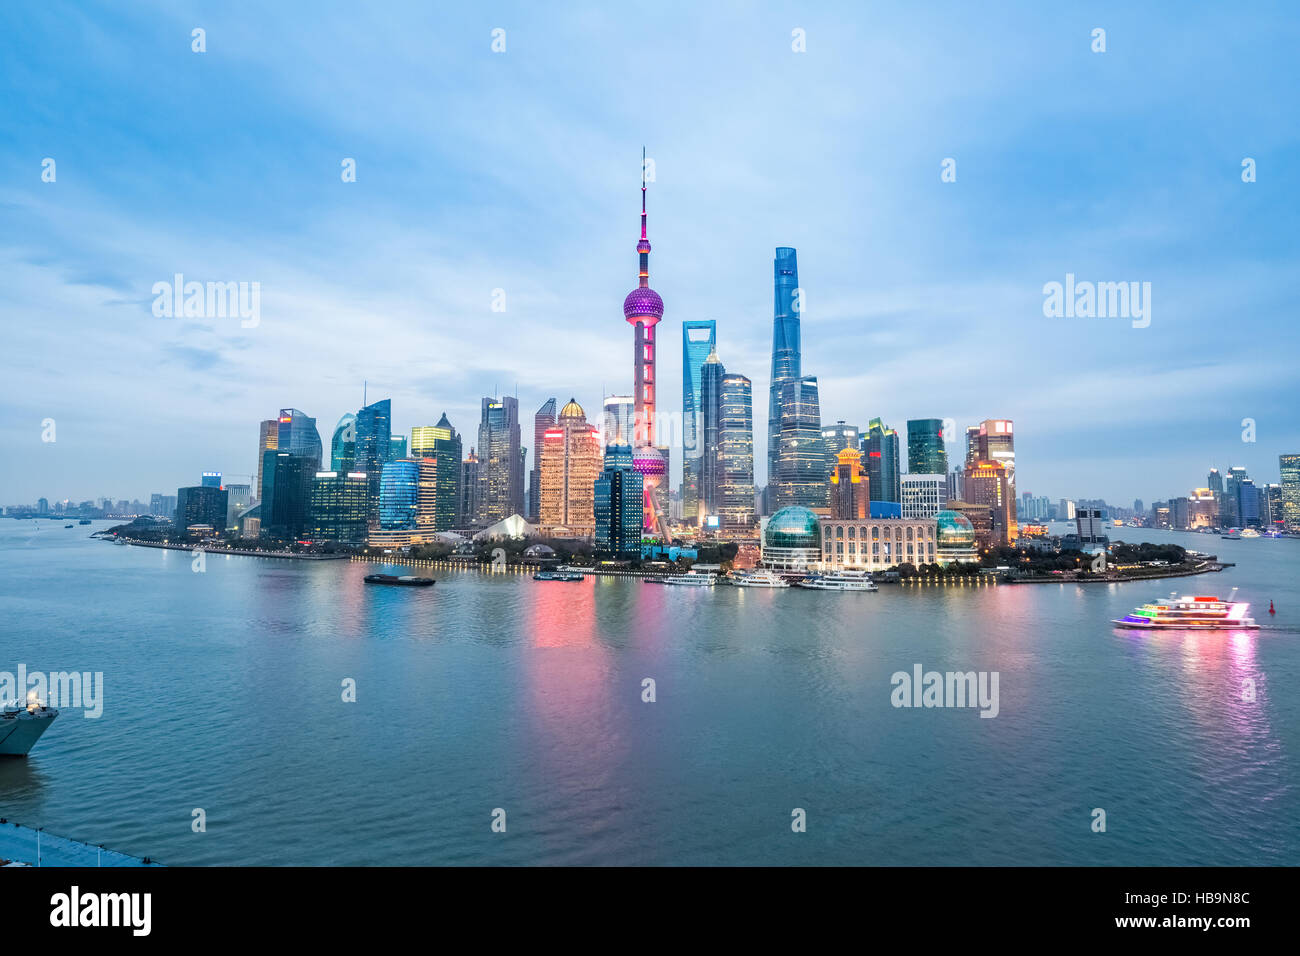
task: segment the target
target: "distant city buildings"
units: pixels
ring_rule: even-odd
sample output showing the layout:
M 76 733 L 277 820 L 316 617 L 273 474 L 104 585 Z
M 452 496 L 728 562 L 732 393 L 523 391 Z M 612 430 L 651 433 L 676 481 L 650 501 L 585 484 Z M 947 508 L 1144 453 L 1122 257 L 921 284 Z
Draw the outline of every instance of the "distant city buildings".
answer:
M 908 464 L 907 469 L 909 473 L 947 476 L 948 462 L 944 440 L 942 420 L 930 418 L 907 420 Z
M 948 495 L 947 490 L 948 484 L 946 475 L 941 472 L 932 474 L 918 473 L 909 473 L 901 477 L 901 516 L 905 519 L 917 519 L 932 518 L 947 507 Z
M 522 515 L 524 508 L 523 456 L 517 398 L 507 396 L 500 398 L 482 398 L 477 450 L 478 456 L 478 493 L 474 523 L 480 526 L 490 525 L 516 514 Z
M 599 431 L 586 420 L 585 410 L 572 398 L 560 411 L 556 424 L 544 432 L 541 453 L 540 492 L 540 527 L 544 533 L 561 537 L 590 538 L 595 535 L 594 486 L 603 469 Z
M 557 399 L 552 397 L 545 401 L 534 415 L 533 460 L 533 467 L 530 472 L 528 494 L 528 519 L 535 524 L 539 521 L 540 509 L 541 453 L 543 446 L 545 432 L 556 425 Z
M 640 558 L 643 524 L 643 497 L 642 476 L 634 466 L 631 446 L 613 444 L 606 447 L 601 474 L 594 483 L 595 548 L 618 559 Z

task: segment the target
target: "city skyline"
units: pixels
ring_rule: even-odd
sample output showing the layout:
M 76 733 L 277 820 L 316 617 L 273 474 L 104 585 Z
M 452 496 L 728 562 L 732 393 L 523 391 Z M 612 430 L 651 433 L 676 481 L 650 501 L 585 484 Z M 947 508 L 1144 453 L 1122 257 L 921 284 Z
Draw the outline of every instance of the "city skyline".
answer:
M 677 97 L 588 81 L 615 68 L 618 50 L 595 41 L 570 71 L 556 72 L 561 38 L 537 10 L 503 13 L 508 51 L 493 55 L 487 26 L 455 10 L 439 28 L 456 36 L 436 70 L 461 70 L 464 99 L 432 128 L 411 122 L 413 93 L 384 88 L 384 76 L 428 54 L 430 40 L 380 28 L 384 53 L 354 50 L 341 14 L 315 13 L 307 26 L 289 8 L 240 25 L 208 17 L 208 52 L 190 52 L 187 13 L 67 14 L 96 32 L 95 55 L 50 12 L 20 11 L 15 18 L 38 43 L 18 62 L 71 77 L 36 106 L 26 94 L 27 72 L 0 67 L 0 86 L 15 105 L 14 136 L 0 147 L 0 196 L 15 226 L 2 251 L 12 281 L 0 292 L 12 353 L 0 429 L 12 453 L 0 483 L 2 504 L 170 493 L 208 470 L 240 477 L 256 471 L 252 430 L 282 407 L 305 410 L 326 440 L 339 416 L 360 407 L 362 387 L 392 401 L 395 436 L 447 416 L 462 435 L 473 436 L 482 396 L 517 395 L 524 410 L 560 393 L 599 409 L 597 397 L 630 392 L 626 339 L 609 320 L 626 291 L 629 170 L 643 141 L 654 161 L 655 285 L 668 304 L 659 342 L 676 343 L 680 322 L 714 320 L 726 367 L 754 381 L 756 484 L 766 484 L 762 397 L 769 394 L 772 250 L 788 245 L 801 253 L 803 370 L 818 376 L 822 424 L 951 417 L 960 429 L 993 416 L 1016 422 L 1020 493 L 1154 502 L 1197 486 L 1208 468 L 1244 465 L 1257 482 L 1277 482 L 1277 456 L 1300 449 L 1289 351 L 1269 348 L 1296 293 L 1295 240 L 1275 187 L 1294 154 L 1272 102 L 1251 99 L 1251 85 L 1287 67 L 1268 49 L 1241 56 L 1249 33 L 1228 14 L 1189 12 L 1179 52 L 1152 45 L 1141 12 L 1107 12 L 1112 46 L 1103 57 L 1088 50 L 1089 20 L 1070 31 L 1027 8 L 997 14 L 954 12 L 919 34 L 887 12 L 867 27 L 806 16 L 807 53 L 792 53 L 786 18 L 765 12 L 742 23 L 705 11 L 714 57 L 684 58 L 668 11 L 591 14 L 590 37 L 637 29 L 660 69 L 659 83 L 704 87 L 721 77 L 738 106 L 716 123 L 706 96 L 697 116 L 681 116 Z M 1119 320 L 1044 318 L 1042 285 L 1066 277 L 1153 282 L 1153 321 L 1144 329 Z M 261 283 L 260 322 L 156 318 L 151 287 L 179 273 L 198 280 Z M 125 105 L 73 134 L 52 118 L 101 80 Z M 138 71 L 100 77 L 101 58 L 144 50 L 164 63 L 175 89 L 154 89 Z M 278 96 L 241 114 L 211 96 L 213 73 L 237 91 L 273 75 L 284 84 Z M 1089 87 L 1061 118 L 1033 95 L 1011 102 L 1031 79 Z M 1051 66 L 1006 46 L 998 31 L 1009 17 L 1060 61 Z M 683 390 L 672 344 L 659 360 L 659 403 L 672 409 Z M 501 72 L 539 80 L 518 102 L 500 100 Z M 355 74 L 293 82 L 345 53 Z M 1246 342 L 1229 334 L 1233 314 L 1248 313 L 1263 333 Z M 178 146 L 161 152 L 151 137 L 165 114 Z M 770 131 L 771 117 L 811 112 L 819 120 Z M 215 132 L 236 134 L 226 149 L 193 150 Z M 1074 150 L 1069 143 L 1111 136 L 1115 150 Z M 1207 68 L 1188 78 L 1174 58 L 1199 55 Z M 1259 181 L 1240 182 L 1241 157 L 1260 161 Z M 1178 112 L 1191 93 L 1210 105 L 1194 118 Z M 891 83 L 909 92 L 900 102 L 870 93 Z M 340 161 L 355 158 L 357 182 L 340 182 Z M 56 182 L 41 182 L 42 157 L 58 161 Z M 1148 83 L 1140 95 L 1123 82 L 1141 67 Z M 956 157 L 957 182 L 940 181 L 944 158 Z M 41 442 L 44 419 L 56 421 L 57 441 Z M 674 489 L 684 460 L 677 444 L 671 457 Z M 830 143 L 849 120 L 863 128 Z M 950 79 L 962 70 L 961 110 Z M 981 123 L 1009 105 L 1005 122 Z M 227 55 L 237 30 L 241 60 Z

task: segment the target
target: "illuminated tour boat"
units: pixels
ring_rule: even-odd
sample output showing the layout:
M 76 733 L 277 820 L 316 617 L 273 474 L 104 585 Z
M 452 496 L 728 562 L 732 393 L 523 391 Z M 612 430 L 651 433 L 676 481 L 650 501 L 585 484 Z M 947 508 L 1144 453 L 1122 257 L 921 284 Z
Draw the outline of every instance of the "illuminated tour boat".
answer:
M 1233 601 L 1237 588 L 1233 588 L 1227 601 L 1213 596 L 1179 597 L 1174 593 L 1165 601 L 1144 604 L 1122 619 L 1113 622 L 1117 627 L 1140 629 L 1219 629 L 1230 630 L 1259 628 L 1253 618 L 1247 616 L 1250 603 Z

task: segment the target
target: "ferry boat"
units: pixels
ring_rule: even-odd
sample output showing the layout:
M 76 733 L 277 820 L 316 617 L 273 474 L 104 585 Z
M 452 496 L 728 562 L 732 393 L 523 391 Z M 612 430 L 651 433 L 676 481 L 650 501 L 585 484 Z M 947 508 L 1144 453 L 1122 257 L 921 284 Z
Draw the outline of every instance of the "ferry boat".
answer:
M 533 575 L 533 579 L 539 581 L 563 581 L 567 582 L 580 581 L 584 580 L 584 574 L 576 571 L 560 570 L 542 570 Z
M 714 586 L 716 582 L 714 575 L 698 573 L 693 571 L 683 574 L 666 575 L 663 579 L 663 584 L 674 585 L 708 587 Z
M 79 525 L 89 525 L 92 523 L 91 519 L 83 518 L 79 520 Z
M 871 579 L 869 573 L 865 571 L 842 570 L 828 573 L 811 575 L 798 583 L 798 586 L 811 589 L 843 591 L 878 591 L 878 588 Z
M 1228 630 L 1258 629 L 1259 625 L 1247 615 L 1250 603 L 1233 601 L 1237 588 L 1233 587 L 1227 600 L 1212 596 L 1178 597 L 1176 591 L 1165 601 L 1143 604 L 1124 618 L 1111 622 L 1118 627 L 1141 629 L 1224 629 Z
M 0 756 L 26 756 L 37 741 L 59 715 L 59 710 L 43 706 L 32 691 L 25 707 L 21 708 L 12 703 L 0 710 Z
M 1259 538 L 1260 534 L 1256 529 L 1250 528 L 1246 528 L 1241 531 L 1240 538 Z
M 774 588 L 787 588 L 791 586 L 789 582 L 769 570 L 755 570 L 750 572 L 733 575 L 732 581 L 736 586 L 745 587 Z
M 384 574 L 371 574 L 364 577 L 364 583 L 405 586 L 429 586 L 434 584 L 435 580 L 431 578 L 407 575 L 399 576 Z
M 1227 540 L 1241 540 L 1242 535 L 1236 528 L 1229 529 L 1226 533 L 1221 534 L 1221 538 Z

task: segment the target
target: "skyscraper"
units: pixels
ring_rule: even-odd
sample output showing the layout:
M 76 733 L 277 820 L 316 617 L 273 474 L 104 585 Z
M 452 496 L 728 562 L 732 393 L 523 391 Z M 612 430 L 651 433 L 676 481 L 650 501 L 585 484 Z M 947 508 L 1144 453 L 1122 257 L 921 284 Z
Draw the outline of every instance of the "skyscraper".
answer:
M 405 436 L 399 435 L 392 435 L 390 438 L 390 447 L 388 460 L 395 460 L 407 457 L 407 440 Z
M 357 472 L 345 473 L 330 471 L 316 473 L 311 486 L 308 530 L 313 540 L 346 543 L 365 542 L 368 524 L 367 518 L 369 494 L 366 474 Z
M 841 449 L 836 455 L 836 466 L 830 477 L 830 497 L 831 517 L 843 519 L 864 519 L 869 517 L 869 479 L 864 475 L 862 467 L 862 452 L 857 448 L 848 446 Z
M 632 396 L 609 396 L 604 401 L 603 442 L 606 447 L 618 445 L 631 447 L 634 439 L 635 404 Z
M 517 398 L 507 396 L 500 398 L 483 397 L 481 420 L 478 433 L 479 487 L 477 523 L 489 525 L 524 511 L 523 458 Z
M 828 483 L 821 431 L 818 386 L 816 376 L 806 376 L 783 383 L 781 390 L 779 405 L 780 437 L 778 452 L 776 507 L 783 508 L 797 505 L 810 508 L 826 507 Z
M 356 458 L 356 414 L 348 412 L 341 417 L 333 433 L 331 443 L 331 470 L 336 473 L 345 474 L 353 469 Z
M 946 452 L 943 434 L 943 422 L 939 419 L 920 419 L 907 421 L 908 461 L 908 471 L 912 473 L 946 475 L 948 470 Z
M 257 460 L 257 474 L 255 488 L 255 493 L 259 501 L 264 498 L 263 485 L 264 478 L 263 471 L 263 452 L 277 449 L 278 443 L 279 424 L 278 419 L 261 421 L 259 429 L 259 444 Z
M 371 521 L 377 521 L 379 516 L 380 494 L 383 466 L 388 461 L 391 448 L 391 401 L 386 399 L 365 406 L 358 411 L 355 422 L 355 471 L 366 472 L 369 486 L 369 498 L 368 515 Z
M 379 514 L 379 525 L 381 530 L 414 530 L 417 526 L 417 516 L 419 504 L 420 476 L 419 462 L 409 459 L 386 461 L 382 469 Z
M 1287 530 L 1291 532 L 1300 531 L 1300 454 L 1280 454 L 1279 461 L 1282 519 Z
M 655 419 L 656 400 L 655 355 L 655 328 L 664 315 L 663 299 L 648 285 L 648 259 L 651 248 L 647 235 L 645 163 L 643 150 L 641 194 L 642 201 L 641 234 L 637 247 L 639 258 L 638 286 L 626 296 L 623 306 L 624 319 L 634 327 L 634 422 L 633 451 L 634 465 L 643 477 L 644 530 L 667 539 L 666 517 L 658 489 L 668 479 L 666 454 L 656 446 Z
M 1015 501 L 1007 468 L 998 460 L 983 460 L 966 467 L 964 478 L 965 500 L 974 504 L 986 506 L 991 510 L 993 541 L 1002 545 L 1013 544 L 1015 539 Z
M 593 483 L 594 499 L 595 545 L 597 549 L 620 558 L 639 558 L 643 527 L 643 498 L 642 477 L 633 464 L 632 448 L 628 445 L 611 444 L 606 446 L 602 473 Z
M 277 450 L 314 460 L 316 469 L 319 469 L 322 461 L 323 446 L 316 424 L 315 419 L 296 409 L 281 409 L 278 422 Z
M 695 514 L 685 513 L 686 521 L 698 520 L 702 515 L 717 516 L 721 509 L 721 489 L 722 481 L 721 458 L 721 391 L 725 370 L 715 350 L 711 350 L 700 370 L 700 398 L 698 418 L 700 477 Z
M 871 420 L 863 442 L 865 468 L 869 477 L 871 501 L 901 503 L 900 458 L 900 444 L 896 430 L 885 427 L 879 417 Z
M 534 417 L 533 467 L 530 472 L 528 495 L 528 518 L 534 524 L 538 522 L 540 511 L 540 493 L 541 455 L 546 431 L 556 424 L 557 399 L 552 397 L 547 399 L 537 411 Z
M 776 484 L 780 471 L 780 452 L 782 425 L 782 392 L 786 384 L 801 378 L 800 313 L 801 308 L 796 249 L 788 247 L 779 247 L 775 249 L 774 265 L 774 317 L 767 442 L 767 480 L 769 488 Z M 769 493 L 768 499 L 769 511 L 776 506 Z
M 683 356 L 682 380 L 683 384 L 683 471 L 682 494 L 684 520 L 693 523 L 700 511 L 700 484 L 703 467 L 701 408 L 701 372 L 703 364 L 716 349 L 716 323 L 710 319 L 682 322 Z
M 477 517 L 479 513 L 480 475 L 480 462 L 475 449 L 471 448 L 469 455 L 461 464 L 460 505 L 458 511 L 457 527 L 467 527 L 477 524 Z
M 435 426 L 417 426 L 412 429 L 411 442 L 411 457 L 418 459 L 431 459 L 435 463 L 436 473 L 435 481 L 436 496 L 432 513 L 433 530 L 444 531 L 458 526 L 460 520 L 462 468 L 462 440 L 449 421 L 445 412 Z
M 541 454 L 540 497 L 539 525 L 550 533 L 579 537 L 591 537 L 595 534 L 594 485 L 603 470 L 598 430 L 588 423 L 584 409 L 571 398 L 561 410 L 556 425 L 544 432 Z
M 822 427 L 823 450 L 826 456 L 826 471 L 828 480 L 835 474 L 838 463 L 839 452 L 846 448 L 851 448 L 861 451 L 861 438 L 860 431 L 857 426 L 848 426 L 843 420 L 839 420 L 833 425 Z
M 721 380 L 719 424 L 720 500 L 721 524 L 727 530 L 744 530 L 753 526 L 755 518 L 753 410 L 752 384 L 749 378 L 735 373 L 723 375 Z
M 296 455 L 283 451 L 265 451 L 264 456 L 264 477 L 266 484 L 266 496 L 260 505 L 262 534 L 270 537 L 287 540 L 301 537 L 308 532 L 312 482 L 319 469 L 318 459 L 308 455 Z
M 978 462 L 998 462 L 1004 466 L 1007 491 L 1010 497 L 1010 517 L 1006 534 L 1006 542 L 1013 545 L 1018 536 L 1016 508 L 1015 455 L 1014 444 L 1013 421 L 990 419 L 982 422 L 979 427 L 978 448 Z M 968 489 L 966 494 L 967 500 L 972 500 Z
M 1225 525 L 1234 527 L 1246 525 L 1241 508 L 1241 483 L 1247 476 L 1247 469 L 1241 466 L 1234 466 L 1229 468 L 1224 479 L 1224 493 L 1221 505 L 1221 519 Z
M 901 514 L 904 519 L 920 519 L 933 517 L 940 511 L 945 509 L 948 498 L 947 489 L 948 483 L 946 474 L 909 473 L 901 477 Z
M 227 510 L 227 492 L 222 488 L 209 485 L 201 485 L 178 488 L 174 525 L 177 532 L 183 535 L 189 527 L 197 525 L 210 527 L 216 533 L 224 532 Z

